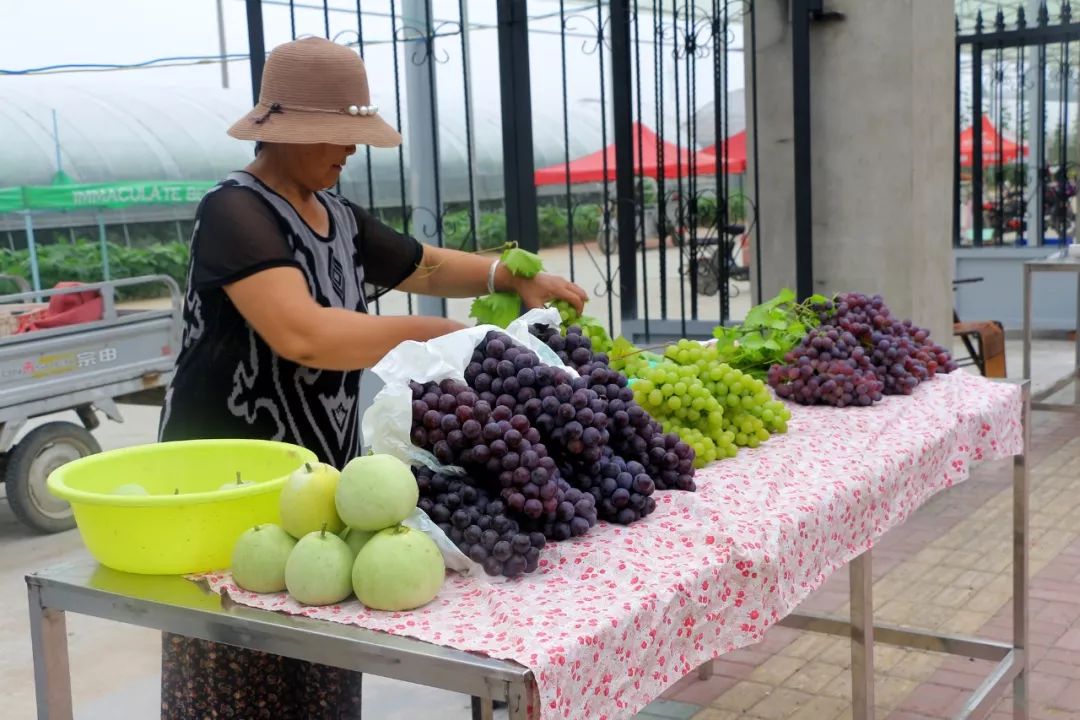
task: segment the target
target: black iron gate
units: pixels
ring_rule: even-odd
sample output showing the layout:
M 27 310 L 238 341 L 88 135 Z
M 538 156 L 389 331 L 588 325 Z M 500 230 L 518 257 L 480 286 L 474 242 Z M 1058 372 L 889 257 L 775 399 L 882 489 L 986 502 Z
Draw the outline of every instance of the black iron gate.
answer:
M 367 59 L 381 114 L 403 131 L 406 146 L 396 151 L 361 150 L 359 172 L 350 167 L 340 191 L 373 208 L 383 219 L 427 242 L 476 251 L 512 240 L 541 252 L 549 268 L 579 281 L 593 297 L 587 312 L 604 320 L 611 331 L 642 339 L 710 335 L 714 325 L 740 315 L 750 304 L 748 236 L 754 222 L 754 193 L 744 180 L 754 152 L 745 143 L 747 108 L 754 96 L 753 74 L 743 68 L 742 51 L 753 42 L 751 0 L 498 0 L 494 3 L 462 0 L 307 0 L 247 0 L 253 83 L 257 90 L 265 51 L 287 39 L 314 33 L 355 47 Z M 455 300 L 443 305 L 386 296 L 379 312 L 445 312 L 464 321 L 468 304 Z M 599 152 L 594 173 L 579 173 L 577 160 Z
M 607 202 L 609 187 L 604 183 L 605 228 L 610 227 L 610 210 L 614 205 L 618 231 L 618 287 L 607 287 L 609 323 L 615 323 L 610 297 L 618 292 L 622 333 L 647 340 L 711 335 L 712 326 L 732 318 L 732 290 L 749 299 L 749 254 L 740 252 L 748 237 L 750 195 L 740 182 L 737 190 L 734 179 L 744 177 L 748 157 L 733 157 L 731 83 L 733 54 L 744 49 L 752 35 L 752 3 L 711 0 L 668 4 L 654 0 L 611 0 L 607 9 L 611 59 L 613 132 L 615 148 L 615 203 Z M 742 70 L 739 85 L 749 75 L 750 87 L 744 89 L 741 107 L 733 108 L 747 118 L 747 103 L 754 96 L 753 73 Z M 656 134 L 655 157 L 646 157 L 646 134 L 650 123 Z M 604 15 L 598 1 L 596 22 L 603 42 Z M 696 149 L 706 146 L 701 137 L 713 139 L 711 158 Z M 649 180 L 655 181 L 655 203 L 645 195 Z M 674 158 L 668 157 L 671 142 L 676 146 Z M 649 165 L 658 169 L 650 178 Z M 610 237 L 600 243 L 609 247 Z
M 1080 141 L 1075 104 L 1080 98 L 1080 74 L 1076 71 L 1080 52 L 1080 23 L 1074 22 L 1070 1 L 1064 0 L 1052 14 L 1044 1 L 1038 5 L 1033 17 L 1022 5 L 1007 14 L 1000 7 L 992 17 L 977 12 L 971 17 L 957 18 L 956 59 L 956 129 L 953 240 L 954 246 L 1011 245 L 1067 245 L 1076 234 L 1075 196 L 1080 156 Z

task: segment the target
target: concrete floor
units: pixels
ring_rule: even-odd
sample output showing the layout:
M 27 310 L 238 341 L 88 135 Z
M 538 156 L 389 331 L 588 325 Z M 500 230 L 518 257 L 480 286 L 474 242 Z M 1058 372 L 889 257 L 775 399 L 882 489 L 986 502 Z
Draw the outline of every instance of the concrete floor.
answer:
M 68 623 L 75 715 L 80 720 L 131 720 L 156 717 L 158 701 L 159 635 L 153 631 L 70 615 Z M 66 561 L 87 557 L 76 531 L 49 536 L 32 535 L 17 522 L 6 503 L 0 502 L 0 546 L 4 551 L 0 559 L 0 605 L 9 609 L 0 616 L 0 687 L 4 687 L 3 719 L 18 720 L 35 717 L 35 709 L 24 575 Z M 387 720 L 439 717 L 445 720 L 464 720 L 469 717 L 468 698 L 451 693 L 420 688 L 372 677 L 366 680 L 365 716 Z M 125 424 L 106 422 L 94 433 L 105 450 L 155 441 L 158 409 L 124 406 Z M 1062 341 L 1042 341 L 1036 347 L 1033 361 L 1039 388 L 1068 371 L 1073 357 L 1073 344 Z M 1018 377 L 1021 365 L 1019 342 L 1008 342 L 1009 375 Z M 42 419 L 75 419 L 74 415 Z M 553 261 L 550 269 L 559 270 Z

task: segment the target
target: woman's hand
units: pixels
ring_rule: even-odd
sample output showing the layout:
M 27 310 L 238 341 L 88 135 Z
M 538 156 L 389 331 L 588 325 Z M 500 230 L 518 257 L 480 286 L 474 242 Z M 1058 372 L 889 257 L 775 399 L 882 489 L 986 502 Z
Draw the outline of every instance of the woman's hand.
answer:
M 397 289 L 412 293 L 452 298 L 463 297 L 476 297 L 487 293 L 487 282 L 493 259 L 450 249 L 424 245 L 423 259 L 417 270 L 399 285 Z M 588 297 L 585 291 L 577 285 L 557 275 L 542 273 L 528 279 L 513 275 L 504 262 L 496 265 L 495 284 L 496 291 L 516 292 L 528 308 L 542 307 L 551 300 L 564 300 L 581 313 Z
M 562 300 L 574 307 L 578 314 L 582 313 L 588 297 L 585 291 L 574 283 L 559 276 L 542 272 L 531 278 L 514 278 L 514 289 L 518 294 L 527 308 L 543 307 L 549 301 Z

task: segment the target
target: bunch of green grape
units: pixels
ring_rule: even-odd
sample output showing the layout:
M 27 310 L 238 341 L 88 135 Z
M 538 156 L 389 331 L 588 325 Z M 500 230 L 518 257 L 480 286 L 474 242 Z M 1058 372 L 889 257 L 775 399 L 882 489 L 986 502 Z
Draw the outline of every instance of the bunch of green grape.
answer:
M 784 404 L 774 398 L 765 383 L 719 361 L 716 349 L 685 339 L 666 349 L 664 357 L 685 367 L 694 367 L 704 386 L 723 407 L 723 431 L 733 434 L 735 446 L 757 447 L 774 433 L 787 432 L 787 422 L 790 418 L 790 412 Z
M 608 352 L 609 358 L 609 366 L 629 378 L 637 378 L 642 377 L 644 372 L 649 369 L 649 358 L 628 340 L 624 336 L 619 336 L 612 342 L 612 349 Z
M 580 327 L 584 336 L 590 338 L 593 352 L 606 353 L 611 351 L 613 344 L 608 332 L 596 318 L 585 315 L 579 315 L 575 309 L 568 303 L 562 300 L 557 300 L 552 304 L 559 311 L 561 323 L 560 332 L 565 335 L 569 327 L 576 325 Z
M 700 467 L 717 459 L 733 456 L 737 450 L 734 444 L 735 434 L 724 430 L 724 409 L 698 376 L 698 367 L 663 361 L 641 371 L 632 384 L 635 401 L 660 423 L 665 432 L 675 432 L 695 449 L 695 467 Z

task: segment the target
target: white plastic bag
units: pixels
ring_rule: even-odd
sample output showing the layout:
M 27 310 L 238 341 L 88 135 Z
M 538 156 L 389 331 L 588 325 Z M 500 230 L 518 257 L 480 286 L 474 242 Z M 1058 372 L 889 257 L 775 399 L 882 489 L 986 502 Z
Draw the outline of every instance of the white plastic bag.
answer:
M 470 361 L 474 348 L 492 330 L 503 332 L 535 352 L 543 363 L 565 369 L 572 377 L 577 377 L 576 371 L 564 365 L 550 348 L 527 331 L 531 324 L 546 324 L 557 327 L 560 319 L 557 310 L 545 308 L 531 310 L 512 322 L 506 331 L 493 325 L 481 325 L 451 333 L 425 342 L 405 341 L 389 352 L 371 369 L 385 383 L 363 415 L 362 424 L 363 437 L 374 453 L 391 454 L 412 465 L 423 464 L 433 469 L 445 470 L 430 453 L 412 445 L 410 438 L 412 418 L 412 397 L 408 381 L 423 383 L 448 379 L 464 381 L 464 372 Z
M 459 475 L 464 471 L 457 466 L 442 466 L 431 453 L 413 445 L 410 438 L 412 425 L 412 395 L 409 385 L 410 380 L 422 383 L 452 379 L 464 382 L 464 374 L 475 348 L 488 333 L 494 330 L 504 332 L 522 345 L 536 352 L 541 362 L 564 369 L 573 377 L 578 377 L 576 371 L 564 365 L 552 349 L 528 332 L 529 325 L 542 324 L 559 327 L 560 319 L 557 309 L 544 308 L 531 310 L 512 322 L 505 331 L 493 325 L 482 325 L 462 330 L 424 342 L 405 341 L 389 352 L 372 370 L 385 384 L 362 416 L 362 432 L 364 440 L 374 453 L 390 454 L 412 465 L 422 464 L 434 470 Z M 418 508 L 404 524 L 427 533 L 441 549 L 446 567 L 471 575 L 484 575 L 482 568 L 460 551 L 426 514 Z

